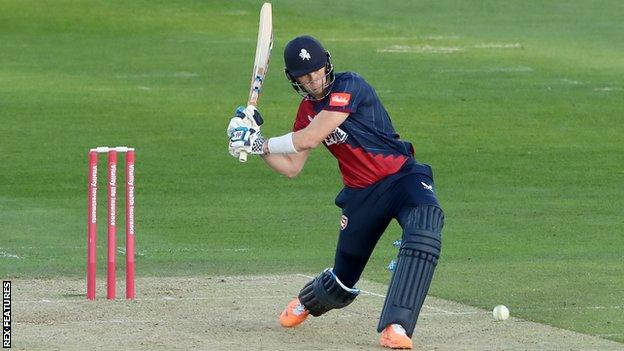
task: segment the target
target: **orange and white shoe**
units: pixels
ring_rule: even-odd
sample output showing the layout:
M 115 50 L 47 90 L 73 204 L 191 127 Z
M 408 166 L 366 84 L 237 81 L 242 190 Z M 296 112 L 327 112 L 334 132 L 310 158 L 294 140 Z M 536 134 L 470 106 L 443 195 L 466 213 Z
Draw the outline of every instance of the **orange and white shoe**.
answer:
M 413 349 L 413 343 L 410 337 L 406 333 L 405 329 L 401 325 L 397 324 L 389 324 L 382 332 L 380 338 L 380 342 L 381 346 L 388 348 L 395 349 Z
M 279 317 L 281 326 L 288 328 L 295 327 L 302 323 L 309 316 L 309 312 L 300 302 L 298 298 L 296 298 L 289 303 Z

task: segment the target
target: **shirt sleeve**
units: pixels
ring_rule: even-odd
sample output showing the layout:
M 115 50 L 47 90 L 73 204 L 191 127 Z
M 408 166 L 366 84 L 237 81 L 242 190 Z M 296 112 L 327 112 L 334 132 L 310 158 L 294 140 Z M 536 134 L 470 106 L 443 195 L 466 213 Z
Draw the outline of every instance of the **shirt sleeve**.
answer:
M 305 128 L 306 127 L 299 117 L 299 115 L 297 115 L 297 117 L 294 122 L 292 131 L 295 132 Z
M 300 104 L 297 113 L 293 126 L 293 132 L 303 129 L 309 125 L 310 121 L 309 116 L 314 116 L 314 111 L 311 102 L 304 100 Z
M 351 113 L 355 112 L 365 99 L 367 94 L 366 84 L 362 78 L 356 75 L 352 75 L 335 83 L 329 96 L 327 104 L 322 108 L 325 110 Z

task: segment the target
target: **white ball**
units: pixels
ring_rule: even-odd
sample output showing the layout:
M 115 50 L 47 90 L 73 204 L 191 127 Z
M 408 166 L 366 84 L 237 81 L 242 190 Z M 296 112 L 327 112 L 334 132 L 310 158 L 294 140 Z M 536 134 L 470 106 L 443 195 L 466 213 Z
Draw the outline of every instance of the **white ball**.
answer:
M 498 320 L 500 321 L 505 320 L 509 318 L 509 310 L 506 306 L 502 305 L 495 306 L 492 312 L 494 320 Z

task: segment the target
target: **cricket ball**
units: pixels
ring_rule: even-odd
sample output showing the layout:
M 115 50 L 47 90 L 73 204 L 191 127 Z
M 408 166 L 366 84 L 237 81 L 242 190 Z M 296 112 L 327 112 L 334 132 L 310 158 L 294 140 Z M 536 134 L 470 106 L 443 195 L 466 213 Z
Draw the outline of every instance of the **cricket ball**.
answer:
M 493 309 L 492 314 L 494 319 L 498 321 L 500 321 L 505 320 L 509 318 L 509 310 L 506 306 L 502 305 L 498 305 Z

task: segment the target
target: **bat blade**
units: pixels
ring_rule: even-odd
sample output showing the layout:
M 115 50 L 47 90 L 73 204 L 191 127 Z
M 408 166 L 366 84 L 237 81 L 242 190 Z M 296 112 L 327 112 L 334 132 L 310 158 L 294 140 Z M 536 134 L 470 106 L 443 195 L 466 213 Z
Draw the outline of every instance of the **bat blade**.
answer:
M 261 9 L 255 57 L 250 86 L 248 101 L 248 105 L 252 105 L 257 106 L 259 97 L 264 80 L 267 74 L 273 42 L 272 17 L 272 7 L 271 3 L 264 3 Z M 246 162 L 247 158 L 247 152 L 240 152 L 239 161 Z

